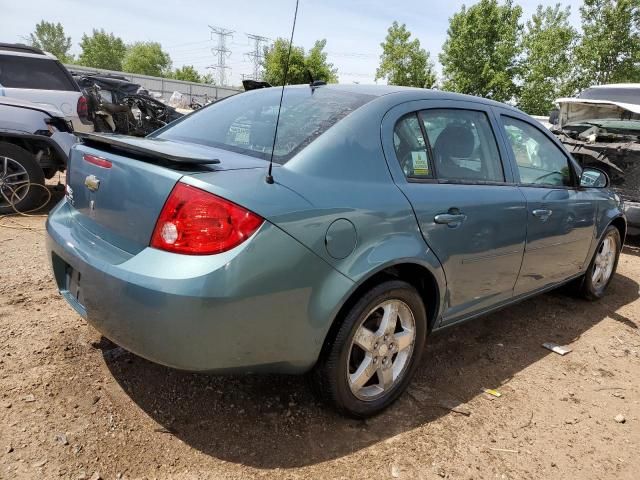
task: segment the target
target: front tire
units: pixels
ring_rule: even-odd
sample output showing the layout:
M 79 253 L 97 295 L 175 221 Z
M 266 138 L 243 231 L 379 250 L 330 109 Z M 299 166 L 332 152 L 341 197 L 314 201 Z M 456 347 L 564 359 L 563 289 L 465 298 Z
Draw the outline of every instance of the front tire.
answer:
M 580 295 L 586 299 L 591 300 L 596 300 L 602 298 L 616 270 L 622 246 L 620 233 L 615 226 L 608 226 L 597 247 L 591 262 L 582 280 L 579 290 Z
M 366 418 L 381 412 L 396 400 L 407 387 L 419 362 L 425 344 L 427 329 L 427 319 L 423 301 L 414 287 L 404 281 L 392 280 L 377 285 L 367 292 L 348 310 L 332 342 L 328 344 L 313 374 L 317 389 L 321 397 L 342 413 L 358 418 Z

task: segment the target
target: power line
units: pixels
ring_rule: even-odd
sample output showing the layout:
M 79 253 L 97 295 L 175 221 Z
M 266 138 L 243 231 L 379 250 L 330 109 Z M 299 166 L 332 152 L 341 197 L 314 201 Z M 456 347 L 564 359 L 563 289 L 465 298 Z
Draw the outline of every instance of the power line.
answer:
M 262 44 L 268 42 L 270 38 L 266 37 L 252 34 L 246 34 L 249 40 L 254 42 L 254 48 L 252 52 L 245 53 L 246 56 L 250 58 L 253 64 L 253 80 L 259 81 L 262 75 L 261 68 L 264 55 Z
M 230 56 L 231 52 L 226 46 L 227 44 L 227 37 L 232 37 L 234 32 L 233 30 L 208 25 L 211 30 L 211 36 L 213 39 L 214 34 L 217 35 L 217 46 L 211 49 L 212 53 L 217 54 L 217 64 L 211 67 L 217 71 L 219 84 L 221 86 L 227 85 L 226 78 L 227 71 L 232 69 L 226 65 L 226 59 Z
M 177 44 L 165 46 L 163 47 L 167 48 L 171 48 L 185 46 L 199 44 L 206 43 L 211 41 L 211 39 L 207 39 L 209 40 L 204 40 L 198 41 L 188 42 Z

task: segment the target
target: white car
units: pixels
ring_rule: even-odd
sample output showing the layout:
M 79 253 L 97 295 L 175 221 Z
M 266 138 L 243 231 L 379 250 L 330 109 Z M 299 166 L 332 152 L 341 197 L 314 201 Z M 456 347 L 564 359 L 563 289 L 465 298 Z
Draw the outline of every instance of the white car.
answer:
M 75 131 L 86 132 L 92 132 L 94 128 L 93 124 L 88 118 L 88 103 L 77 84 L 69 72 L 56 57 L 39 49 L 20 44 L 12 44 L 0 43 L 0 95 L 24 100 L 47 107 L 52 107 L 62 112 L 67 120 L 71 121 Z

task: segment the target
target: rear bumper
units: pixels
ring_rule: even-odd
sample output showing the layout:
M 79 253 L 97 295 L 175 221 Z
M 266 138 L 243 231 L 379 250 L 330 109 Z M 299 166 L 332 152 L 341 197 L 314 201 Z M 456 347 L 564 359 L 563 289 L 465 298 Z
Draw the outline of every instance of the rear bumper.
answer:
M 352 287 L 352 282 L 278 228 L 266 222 L 252 238 L 229 252 L 205 257 L 178 255 L 147 248 L 135 255 L 121 251 L 88 231 L 74 220 L 75 211 L 63 201 L 51 213 L 47 223 L 47 246 L 58 288 L 70 304 L 106 337 L 127 349 L 154 362 L 185 370 L 221 372 L 234 371 L 299 373 L 309 369 L 315 362 L 331 322 L 342 299 Z M 71 268 L 80 274 L 80 298 L 76 300 L 76 291 L 70 291 L 66 277 Z

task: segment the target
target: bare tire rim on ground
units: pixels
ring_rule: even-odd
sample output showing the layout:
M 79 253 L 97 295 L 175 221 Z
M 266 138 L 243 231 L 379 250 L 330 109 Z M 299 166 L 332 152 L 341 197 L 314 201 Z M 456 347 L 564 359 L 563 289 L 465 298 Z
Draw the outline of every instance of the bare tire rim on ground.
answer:
M 596 254 L 593 273 L 592 274 L 592 283 L 595 288 L 600 288 L 605 285 L 606 285 L 612 273 L 614 266 L 616 255 L 617 247 L 616 243 L 611 235 L 608 235 L 603 241 Z
M 4 156 L 0 156 L 0 206 L 16 205 L 26 197 L 29 191 L 29 176 L 25 168 L 18 162 L 9 157 Z
M 352 393 L 360 400 L 369 401 L 375 400 L 386 394 L 401 380 L 405 373 L 412 357 L 416 335 L 415 320 L 412 312 L 408 305 L 402 301 L 393 299 L 384 301 L 375 307 L 366 315 L 354 335 L 347 360 L 347 369 L 348 383 Z

